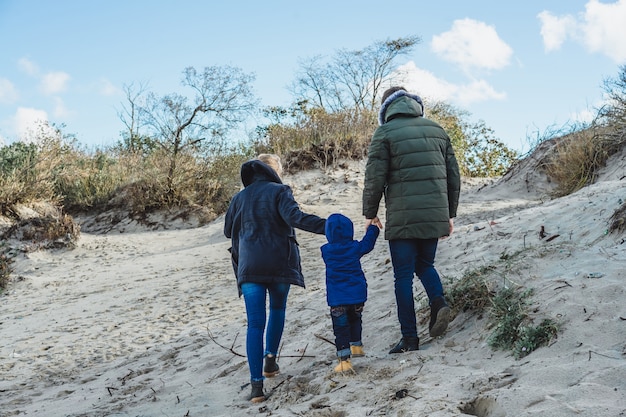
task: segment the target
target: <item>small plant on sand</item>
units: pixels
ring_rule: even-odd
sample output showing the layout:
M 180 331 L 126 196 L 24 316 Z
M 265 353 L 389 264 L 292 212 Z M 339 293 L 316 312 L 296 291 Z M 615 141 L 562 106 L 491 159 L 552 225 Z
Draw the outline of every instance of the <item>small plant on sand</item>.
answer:
M 490 311 L 491 317 L 496 323 L 494 331 L 489 340 L 490 346 L 496 349 L 511 349 L 514 345 L 518 338 L 518 331 L 521 324 L 527 317 L 526 310 L 527 299 L 532 293 L 531 289 L 520 293 L 510 286 L 499 291 L 492 300 L 492 305 Z
M 446 296 L 455 313 L 469 311 L 482 312 L 489 303 L 493 296 L 493 291 L 488 281 L 485 276 L 490 272 L 497 268 L 492 265 L 487 265 L 467 272 L 447 290 Z
M 495 329 L 489 340 L 489 344 L 493 349 L 511 350 L 517 359 L 525 356 L 541 346 L 547 345 L 558 332 L 558 325 L 550 319 L 544 319 L 538 326 L 524 325 L 530 320 L 528 314 L 528 300 L 533 293 L 530 289 L 521 292 L 511 287 L 507 287 L 499 291 L 493 299 L 490 312 L 492 321 L 495 322 Z
M 529 299 L 534 291 L 530 289 L 524 291 L 519 288 L 508 287 L 495 291 L 496 283 L 502 276 L 502 268 L 506 269 L 511 256 L 518 256 L 519 252 L 509 256 L 502 256 L 499 263 L 495 264 L 482 266 L 465 273 L 462 278 L 448 285 L 446 289 L 446 296 L 455 316 L 461 312 L 471 312 L 479 316 L 488 311 L 490 324 L 494 329 L 488 342 L 493 349 L 510 350 L 517 359 L 524 357 L 541 346 L 547 345 L 557 334 L 559 329 L 557 324 L 549 319 L 545 319 L 537 326 L 532 325 L 528 312 Z
M 514 345 L 513 350 L 514 356 L 519 359 L 527 355 L 539 347 L 548 345 L 553 338 L 557 335 L 559 328 L 557 323 L 550 319 L 544 319 L 537 327 L 529 326 L 524 326 L 519 328 L 518 334 L 518 338 Z

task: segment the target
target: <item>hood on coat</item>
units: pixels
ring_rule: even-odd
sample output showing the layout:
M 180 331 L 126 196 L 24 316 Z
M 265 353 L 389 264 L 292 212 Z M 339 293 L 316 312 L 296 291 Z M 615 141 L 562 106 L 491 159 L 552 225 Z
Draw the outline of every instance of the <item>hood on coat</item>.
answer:
M 338 213 L 336 213 L 329 216 L 326 221 L 325 230 L 325 234 L 329 243 L 342 243 L 352 241 L 354 234 L 354 227 L 352 221 L 347 217 Z
M 259 160 L 255 159 L 256 160 L 251 160 L 244 163 L 241 168 L 241 176 L 242 184 L 246 187 L 256 181 L 262 180 L 274 182 L 282 184 L 282 181 L 278 175 L 270 166 Z
M 390 116 L 395 115 L 407 115 L 415 117 L 424 116 L 424 107 L 421 98 L 404 90 L 399 90 L 388 97 L 382 104 L 378 118 L 379 125 L 382 125 L 387 122 Z M 405 97 L 401 100 L 396 100 L 401 97 Z

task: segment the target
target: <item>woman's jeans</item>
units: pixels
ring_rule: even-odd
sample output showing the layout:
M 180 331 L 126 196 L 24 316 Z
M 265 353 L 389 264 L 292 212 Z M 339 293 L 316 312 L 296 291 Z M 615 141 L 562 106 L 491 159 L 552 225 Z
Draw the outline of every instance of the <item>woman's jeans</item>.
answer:
M 252 381 L 262 381 L 264 378 L 262 374 L 263 360 L 264 356 L 268 354 L 276 355 L 277 354 L 283 331 L 285 319 L 285 311 L 290 284 L 282 283 L 263 284 L 259 283 L 243 283 L 241 287 L 245 302 L 248 325 L 247 329 L 246 348 L 248 362 Z M 266 293 L 269 293 L 269 318 L 267 322 L 267 332 L 265 332 L 266 318 Z M 265 333 L 265 351 L 263 347 L 263 338 Z
M 330 310 L 335 338 L 335 343 L 337 351 L 337 356 L 341 359 L 348 359 L 351 355 L 350 345 L 362 345 L 361 339 L 362 335 L 362 315 L 364 303 L 352 305 L 343 305 L 329 308 Z
M 408 239 L 390 240 L 389 245 L 394 272 L 395 293 L 397 305 L 397 313 L 403 337 L 417 337 L 417 329 L 413 293 L 413 279 L 414 273 L 418 276 L 426 292 L 430 302 L 438 297 L 443 296 L 443 289 L 439 275 L 434 267 L 434 262 L 438 241 L 435 237 L 435 239 Z

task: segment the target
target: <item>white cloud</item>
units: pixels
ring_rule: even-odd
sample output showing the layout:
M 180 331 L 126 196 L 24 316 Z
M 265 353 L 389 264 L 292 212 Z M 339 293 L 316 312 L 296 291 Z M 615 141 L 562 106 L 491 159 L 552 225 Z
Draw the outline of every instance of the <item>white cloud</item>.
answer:
M 9 104 L 14 102 L 18 99 L 19 95 L 18 91 L 15 87 L 8 79 L 0 78 L 0 103 L 4 103 Z
M 611 4 L 603 4 L 596 0 L 591 0 L 586 6 L 586 12 L 584 16 L 583 33 L 582 41 L 589 50 L 593 52 L 599 52 L 607 55 L 613 60 L 617 62 L 626 62 L 626 17 L 626 0 L 620 0 Z
M 52 72 L 46 74 L 42 77 L 41 84 L 40 88 L 44 94 L 54 94 L 62 92 L 67 88 L 67 84 L 70 79 L 70 77 L 67 73 L 63 72 Z
M 39 70 L 36 64 L 26 58 L 22 58 L 18 60 L 18 66 L 22 71 L 31 76 L 36 76 L 39 74 Z
M 466 84 L 454 84 L 436 77 L 433 73 L 417 67 L 412 61 L 399 67 L 396 75 L 398 83 L 406 87 L 407 89 L 420 95 L 424 98 L 439 101 L 443 101 L 461 106 L 467 106 L 472 104 L 489 100 L 502 100 L 506 98 L 506 94 L 502 92 L 498 92 L 484 80 L 473 80 Z
M 541 12 L 538 17 L 542 24 L 541 31 L 546 51 L 551 51 L 559 49 L 564 41 L 569 38 L 584 46 L 589 52 L 604 54 L 617 63 L 626 63 L 626 23 L 626 0 L 619 0 L 613 3 L 602 3 L 597 0 L 590 0 L 585 6 L 585 12 L 579 13 L 576 17 L 569 15 L 558 17 L 547 11 Z
M 537 16 L 541 22 L 541 30 L 540 32 L 543 38 L 545 51 L 548 52 L 559 49 L 568 37 L 568 33 L 572 32 L 576 26 L 576 20 L 571 16 L 558 17 L 553 15 L 550 12 L 544 11 Z
M 54 97 L 54 106 L 53 113 L 54 117 L 59 119 L 68 118 L 72 113 L 65 105 L 64 101 L 60 98 L 58 97 Z
M 15 130 L 17 133 L 19 140 L 28 143 L 32 142 L 43 135 L 51 135 L 56 134 L 53 128 L 49 126 L 48 117 L 47 113 L 45 111 L 32 108 L 27 108 L 19 107 L 14 117 Z
M 512 49 L 498 35 L 494 27 L 475 20 L 466 18 L 454 21 L 451 30 L 433 37 L 431 43 L 432 50 L 443 59 L 461 66 L 464 70 L 469 71 L 473 69 L 500 69 L 509 65 L 512 54 Z
M 114 96 L 123 93 L 120 89 L 107 79 L 101 79 L 99 83 L 99 91 L 101 95 L 106 96 Z

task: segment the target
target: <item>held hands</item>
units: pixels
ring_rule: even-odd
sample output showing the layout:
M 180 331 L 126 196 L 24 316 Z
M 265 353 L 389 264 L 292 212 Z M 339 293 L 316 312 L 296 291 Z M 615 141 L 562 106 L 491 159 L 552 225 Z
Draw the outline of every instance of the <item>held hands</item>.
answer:
M 379 218 L 377 216 L 371 219 L 366 219 L 365 226 L 366 231 L 368 227 L 373 224 L 374 225 L 378 227 L 379 229 L 383 229 L 383 226 Z
M 376 226 L 380 229 L 383 229 L 383 226 L 379 218 L 377 216 L 371 219 L 366 219 L 365 225 L 365 229 L 367 229 L 372 224 Z M 451 236 L 454 230 L 454 219 L 450 218 L 449 221 L 449 230 L 448 235 L 443 237 L 444 238 Z

